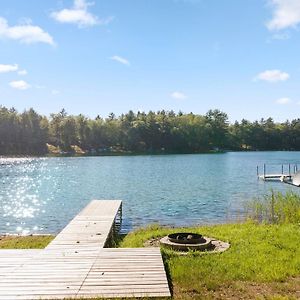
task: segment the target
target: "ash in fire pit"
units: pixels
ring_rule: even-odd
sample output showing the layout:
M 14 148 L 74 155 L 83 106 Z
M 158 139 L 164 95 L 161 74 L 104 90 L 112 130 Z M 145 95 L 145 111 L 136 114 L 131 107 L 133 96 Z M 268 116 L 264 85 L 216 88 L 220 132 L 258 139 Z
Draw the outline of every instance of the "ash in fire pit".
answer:
M 198 250 L 203 251 L 208 249 L 212 247 L 211 239 L 202 236 L 202 235 L 194 233 L 174 233 L 162 238 L 160 241 L 161 244 L 170 248 L 174 250 L 184 251 L 191 250 Z
M 168 237 L 169 240 L 174 243 L 187 244 L 192 244 L 205 243 L 205 239 L 201 236 L 203 235 L 192 233 L 177 233 L 173 234 L 169 234 Z

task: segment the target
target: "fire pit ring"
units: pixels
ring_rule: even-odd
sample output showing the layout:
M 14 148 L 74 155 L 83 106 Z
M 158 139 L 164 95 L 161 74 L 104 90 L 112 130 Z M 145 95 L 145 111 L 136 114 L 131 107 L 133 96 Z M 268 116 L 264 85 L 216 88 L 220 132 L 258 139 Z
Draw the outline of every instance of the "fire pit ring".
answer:
M 205 243 L 205 240 L 202 235 L 194 233 L 174 233 L 168 235 L 168 238 L 170 242 L 182 244 L 196 244 Z
M 213 248 L 213 247 L 211 239 L 195 233 L 173 233 L 160 239 L 160 244 L 167 247 L 173 249 L 171 250 L 184 251 L 192 250 L 205 251 Z

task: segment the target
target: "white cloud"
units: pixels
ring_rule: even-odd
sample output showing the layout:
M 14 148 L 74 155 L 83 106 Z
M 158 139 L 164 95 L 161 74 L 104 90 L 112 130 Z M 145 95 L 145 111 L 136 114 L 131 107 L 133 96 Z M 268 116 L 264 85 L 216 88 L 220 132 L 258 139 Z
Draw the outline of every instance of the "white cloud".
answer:
M 0 73 L 4 73 L 17 71 L 18 69 L 18 65 L 16 64 L 12 65 L 4 64 L 0 64 Z
M 284 81 L 288 80 L 290 76 L 288 73 L 280 71 L 281 70 L 267 70 L 258 74 L 254 79 L 255 80 L 261 80 L 274 83 L 275 82 Z
M 288 104 L 291 103 L 291 99 L 286 97 L 282 97 L 284 98 L 280 98 L 276 100 L 276 103 L 282 105 Z
M 286 33 L 277 33 L 273 34 L 271 38 L 274 40 L 287 40 L 291 38 L 291 35 L 289 33 L 285 32 Z
M 51 45 L 55 44 L 53 39 L 51 35 L 38 26 L 35 26 L 28 24 L 12 26 L 9 26 L 6 19 L 0 17 L 0 37 L 19 41 L 22 43 L 28 44 L 37 43 L 46 43 Z
M 89 12 L 88 11 L 88 7 L 93 5 L 93 3 L 89 3 L 84 0 L 74 0 L 74 3 L 72 8 L 68 9 L 63 9 L 59 11 L 53 12 L 50 16 L 57 21 L 61 23 L 66 23 L 75 24 L 79 26 L 77 27 L 85 27 L 99 25 L 99 24 L 106 25 L 112 21 L 114 17 L 109 17 L 105 19 L 100 19 L 96 16 Z
M 24 69 L 19 71 L 18 70 L 18 75 L 25 76 L 23 75 L 27 75 L 28 72 Z
M 129 67 L 130 63 L 127 59 L 126 59 L 120 56 L 118 56 L 116 55 L 109 58 L 120 63 L 125 64 L 123 65 L 128 65 Z
M 184 93 L 177 91 L 173 91 L 175 92 L 172 92 L 170 96 L 175 99 L 182 100 L 186 99 L 187 97 Z
M 20 81 L 11 81 L 9 84 L 11 87 L 17 89 L 22 90 L 26 90 L 30 88 L 31 87 L 28 83 L 23 80 L 18 80 Z
M 51 94 L 53 95 L 57 95 L 61 92 L 59 91 L 54 89 L 54 90 L 51 91 Z
M 108 16 L 110 17 L 103 18 L 98 22 L 102 25 L 107 25 L 112 22 L 115 18 L 114 16 Z
M 272 18 L 266 25 L 269 30 L 279 30 L 291 27 L 296 27 L 300 22 L 300 1 L 298 0 L 269 0 L 270 3 L 273 9 L 273 14 Z
M 0 64 L 0 73 L 15 72 L 17 72 L 18 75 L 27 75 L 27 71 L 25 69 L 21 70 L 19 70 L 19 68 L 18 64 L 11 65 L 5 64 Z

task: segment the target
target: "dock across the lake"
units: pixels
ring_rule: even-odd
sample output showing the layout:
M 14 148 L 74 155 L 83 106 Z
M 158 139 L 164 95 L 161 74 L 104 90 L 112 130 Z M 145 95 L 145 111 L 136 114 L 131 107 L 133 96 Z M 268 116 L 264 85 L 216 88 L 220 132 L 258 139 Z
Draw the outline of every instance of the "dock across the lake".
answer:
M 262 169 L 262 171 L 258 165 L 257 167 L 257 177 L 265 181 L 280 181 L 286 183 L 290 182 L 295 174 L 298 172 L 298 165 L 299 164 L 296 163 L 292 164 L 267 164 L 269 165 L 263 164 Z
M 278 180 L 282 181 L 287 180 L 291 180 L 292 176 L 293 175 L 285 174 L 267 174 L 263 175 L 259 175 L 259 178 L 266 181 L 269 180 Z
M 44 250 L 0 250 L 0 300 L 24 299 L 55 299 L 121 297 L 170 297 L 170 292 L 161 254 L 159 248 L 104 248 L 108 243 L 116 227 L 121 220 L 122 201 L 117 200 L 94 200 L 74 218 Z

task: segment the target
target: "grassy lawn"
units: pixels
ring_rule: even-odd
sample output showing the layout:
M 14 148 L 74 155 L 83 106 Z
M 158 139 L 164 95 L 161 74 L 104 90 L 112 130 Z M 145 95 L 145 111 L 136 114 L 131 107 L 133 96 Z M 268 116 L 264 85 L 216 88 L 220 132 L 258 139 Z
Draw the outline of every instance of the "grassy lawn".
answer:
M 119 247 L 143 247 L 144 242 L 150 239 L 159 237 L 175 231 L 193 231 L 231 243 L 231 248 L 222 254 L 198 254 L 192 252 L 185 256 L 180 256 L 169 250 L 163 250 L 164 260 L 172 286 L 174 299 L 187 299 L 191 298 L 206 299 L 299 299 L 300 297 L 300 224 L 264 225 L 250 222 L 241 224 L 230 224 L 180 229 L 170 229 L 153 226 L 130 233 L 120 243 Z
M 51 242 L 54 237 L 55 236 L 49 235 L 34 235 L 32 236 L 0 236 L 0 249 L 40 249 L 44 248 Z

